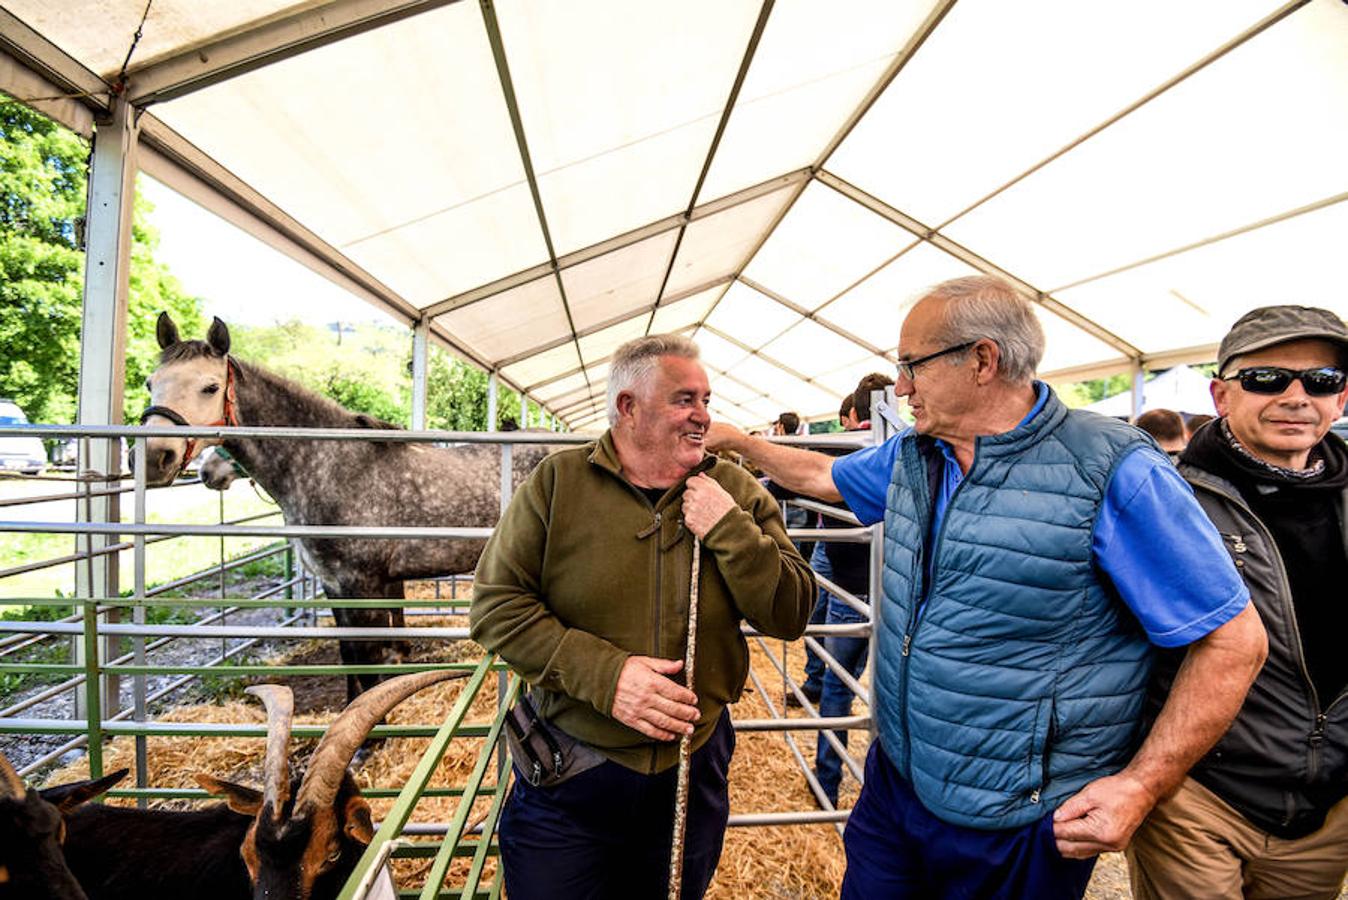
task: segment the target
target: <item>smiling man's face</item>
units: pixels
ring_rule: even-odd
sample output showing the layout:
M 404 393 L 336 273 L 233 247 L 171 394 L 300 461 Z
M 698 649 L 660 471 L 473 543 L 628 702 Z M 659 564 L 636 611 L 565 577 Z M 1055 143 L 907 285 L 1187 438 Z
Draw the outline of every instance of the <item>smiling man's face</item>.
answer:
M 639 468 L 654 478 L 651 487 L 664 487 L 674 483 L 700 462 L 704 454 L 704 437 L 710 418 L 707 407 L 710 397 L 709 382 L 704 369 L 696 360 L 675 356 L 659 357 L 655 372 L 632 394 L 630 438 L 633 450 L 640 456 Z
M 1305 468 L 1310 449 L 1322 439 L 1343 410 L 1348 391 L 1322 396 L 1307 394 L 1300 380 L 1293 380 L 1286 390 L 1276 396 L 1245 391 L 1238 380 L 1215 380 L 1212 386 L 1213 399 L 1219 414 L 1226 417 L 1232 432 L 1245 448 L 1259 458 L 1276 465 L 1297 469 Z M 1313 368 L 1342 365 L 1336 347 L 1328 341 L 1309 339 L 1288 342 L 1242 355 L 1222 374 L 1233 375 L 1240 369 L 1262 366 L 1275 366 L 1298 371 Z

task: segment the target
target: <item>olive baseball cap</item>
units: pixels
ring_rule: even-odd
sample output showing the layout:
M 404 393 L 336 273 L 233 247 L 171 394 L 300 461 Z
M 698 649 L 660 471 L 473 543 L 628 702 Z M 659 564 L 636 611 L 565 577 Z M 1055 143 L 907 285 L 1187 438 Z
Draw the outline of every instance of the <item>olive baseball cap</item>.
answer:
M 1348 326 L 1334 313 L 1326 309 L 1291 305 L 1281 305 L 1256 308 L 1239 318 L 1219 344 L 1217 373 L 1225 373 L 1227 365 L 1234 357 L 1293 340 L 1320 339 L 1334 342 L 1348 354 Z

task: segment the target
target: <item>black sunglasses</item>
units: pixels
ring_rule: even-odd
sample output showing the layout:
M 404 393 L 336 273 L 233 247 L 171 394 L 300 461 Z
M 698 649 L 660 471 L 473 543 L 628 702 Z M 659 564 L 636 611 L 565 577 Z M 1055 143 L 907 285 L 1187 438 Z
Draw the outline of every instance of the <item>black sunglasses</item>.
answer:
M 977 339 L 949 347 L 916 359 L 908 360 L 900 359 L 897 363 L 897 371 L 900 376 L 911 381 L 914 376 L 914 370 L 919 366 L 944 356 L 966 350 L 977 344 Z
M 1288 388 L 1293 380 L 1299 380 L 1308 395 L 1317 396 L 1333 395 L 1343 391 L 1348 377 L 1342 369 L 1331 367 L 1312 368 L 1298 371 L 1275 366 L 1261 366 L 1242 369 L 1232 375 L 1226 376 L 1221 380 L 1238 380 L 1243 390 L 1253 393 L 1273 395 L 1280 394 Z

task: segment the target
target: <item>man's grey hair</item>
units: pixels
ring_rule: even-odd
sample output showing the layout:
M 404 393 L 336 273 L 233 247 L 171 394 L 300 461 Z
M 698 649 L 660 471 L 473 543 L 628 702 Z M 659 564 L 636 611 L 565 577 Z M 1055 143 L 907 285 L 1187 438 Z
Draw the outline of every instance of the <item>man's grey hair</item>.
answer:
M 646 380 L 655 368 L 660 357 L 671 356 L 697 360 L 700 354 L 699 347 L 691 340 L 678 334 L 656 334 L 635 339 L 625 343 L 618 348 L 611 361 L 607 386 L 607 413 L 610 427 L 618 422 L 617 398 L 622 391 L 629 390 Z
M 981 275 L 957 278 L 938 284 L 924 295 L 923 299 L 936 298 L 944 300 L 942 321 L 933 337 L 944 346 L 951 346 L 986 338 L 995 342 L 1000 349 L 999 374 L 1004 381 L 1014 384 L 1027 384 L 1032 381 L 1044 353 L 1045 339 L 1042 327 L 1029 300 L 1003 278 Z

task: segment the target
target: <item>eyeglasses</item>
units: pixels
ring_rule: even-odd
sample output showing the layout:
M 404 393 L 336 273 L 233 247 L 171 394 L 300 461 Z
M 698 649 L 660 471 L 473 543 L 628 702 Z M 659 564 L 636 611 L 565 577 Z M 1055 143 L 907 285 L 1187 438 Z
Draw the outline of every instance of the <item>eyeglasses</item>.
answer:
M 1307 395 L 1318 396 L 1332 395 L 1343 391 L 1348 380 L 1348 375 L 1343 370 L 1333 367 L 1312 368 L 1298 371 L 1280 367 L 1261 366 L 1242 369 L 1232 375 L 1222 377 L 1224 381 L 1238 380 L 1243 390 L 1253 393 L 1272 395 L 1280 394 L 1288 388 L 1293 380 L 1299 380 Z
M 914 372 L 917 367 L 941 357 L 966 350 L 977 344 L 977 339 L 949 347 L 928 355 L 911 360 L 899 360 L 897 364 L 897 371 L 900 376 L 911 381 L 914 377 Z

